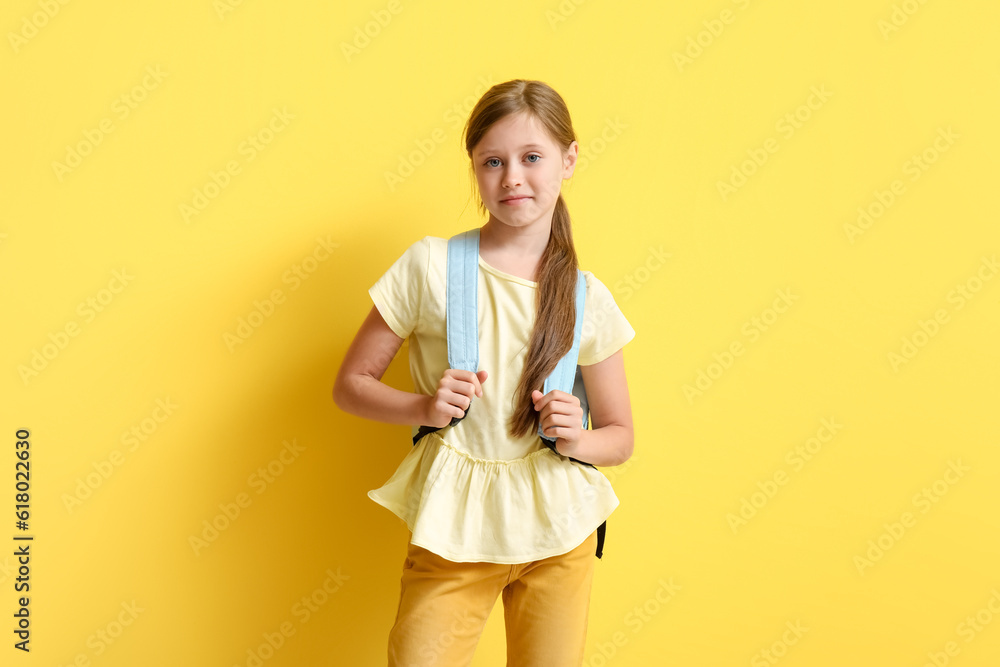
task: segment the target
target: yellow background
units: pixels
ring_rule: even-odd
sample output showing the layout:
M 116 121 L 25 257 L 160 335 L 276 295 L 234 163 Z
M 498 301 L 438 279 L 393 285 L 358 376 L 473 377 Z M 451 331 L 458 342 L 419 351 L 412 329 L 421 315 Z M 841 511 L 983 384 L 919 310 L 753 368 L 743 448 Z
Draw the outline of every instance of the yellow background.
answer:
M 964 667 L 996 665 L 1000 651 L 1000 564 L 997 386 L 1000 282 L 984 262 L 1000 255 L 997 192 L 1000 9 L 995 2 L 558 2 L 220 2 L 126 3 L 11 0 L 3 5 L 0 250 L 3 373 L 0 596 L 3 665 L 247 665 L 271 632 L 294 629 L 263 665 L 382 665 L 398 598 L 406 525 L 364 495 L 387 479 L 410 447 L 409 428 L 366 421 L 338 411 L 330 396 L 339 362 L 371 304 L 366 290 L 409 245 L 427 234 L 446 237 L 479 224 L 459 127 L 486 86 L 513 78 L 541 78 L 566 98 L 581 147 L 581 166 L 564 188 L 581 263 L 607 284 L 638 334 L 625 352 L 635 424 L 635 456 L 609 475 L 622 502 L 609 521 L 606 556 L 597 562 L 585 665 L 924 665 L 931 657 Z M 31 430 L 31 654 L 13 649 L 15 429 Z M 502 607 L 498 601 L 472 664 L 504 665 Z M 239 345 L 225 338 L 277 289 L 282 300 Z M 896 180 L 901 192 L 861 235 L 848 235 L 859 209 L 889 198 Z M 280 456 L 286 441 L 301 448 L 263 490 L 251 475 Z M 240 497 L 250 503 L 199 550 L 196 537 Z M 828 440 L 798 469 L 792 453 L 820 434 Z M 410 389 L 404 351 L 383 380 Z M 742 167 L 747 180 L 724 199 L 718 187 Z M 88 153 L 67 173 L 53 167 L 75 148 Z M 783 313 L 769 311 L 781 289 L 798 297 Z M 195 216 L 181 212 L 206 190 L 215 194 Z M 686 394 L 701 372 L 715 376 L 701 395 Z M 759 505 L 745 524 L 732 523 L 744 500 Z M 45 349 L 52 357 L 36 375 L 21 373 Z M 303 621 L 301 597 L 325 600 Z M 133 450 L 121 437 L 134 428 L 147 431 Z M 90 497 L 66 505 L 90 476 Z M 790 135 L 781 119 L 798 112 L 801 123 Z M 296 266 L 313 270 L 297 285 L 289 276 Z M 920 346 L 900 364 L 905 338 Z M 926 170 L 913 172 L 913 157 L 926 154 Z M 113 129 L 87 149 L 100 124 Z M 391 185 L 403 161 L 414 171 Z M 761 166 L 743 162 L 771 147 Z M 91 318 L 86 300 L 105 301 Z M 842 425 L 830 438 L 822 419 Z M 723 365 L 734 342 L 743 352 Z M 955 478 L 949 460 L 969 469 Z

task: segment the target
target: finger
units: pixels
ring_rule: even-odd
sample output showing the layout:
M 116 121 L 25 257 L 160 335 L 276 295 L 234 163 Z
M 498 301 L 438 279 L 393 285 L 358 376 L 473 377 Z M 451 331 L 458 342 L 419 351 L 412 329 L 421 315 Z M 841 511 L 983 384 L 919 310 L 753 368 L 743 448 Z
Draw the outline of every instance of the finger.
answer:
M 538 390 L 533 390 L 531 394 L 535 409 L 541 412 L 550 401 L 551 399 L 551 392 L 548 394 L 544 394 Z
M 476 396 L 481 397 L 483 394 L 482 382 L 485 381 L 487 374 L 483 369 L 472 374 L 471 378 Z
M 446 374 L 447 379 L 446 386 L 450 391 L 471 398 L 476 395 L 481 395 L 481 389 L 477 391 L 478 383 L 478 379 L 475 373 L 468 371 L 452 369 L 447 369 Z
M 565 434 L 566 428 L 556 425 L 551 425 L 543 429 L 543 432 L 546 437 L 556 439 L 563 438 L 567 435 Z
M 567 402 L 568 403 L 578 402 L 580 400 L 574 395 L 555 389 L 554 389 L 543 395 L 537 400 L 547 403 L 551 401 Z M 533 398 L 536 390 L 539 394 L 543 393 L 535 389 L 532 393 Z
M 579 401 L 578 397 L 560 390 L 553 390 L 549 392 L 553 396 L 553 400 L 572 404 Z
M 464 412 L 467 411 L 472 401 L 472 397 L 463 392 L 453 392 L 450 402 L 454 405 L 459 408 Z M 468 387 L 467 383 L 464 387 Z
M 567 428 L 571 426 L 571 418 L 567 415 L 559 413 L 551 413 L 548 417 L 546 423 L 553 428 Z M 547 435 L 550 431 L 546 431 Z
M 557 390 L 553 390 L 539 399 L 535 400 L 535 409 L 542 414 L 570 414 L 574 408 L 579 403 L 574 403 L 572 399 L 576 398 Z
M 457 383 L 464 386 L 458 389 L 450 382 L 442 385 L 442 391 L 439 392 L 441 399 L 446 405 L 451 406 L 460 411 L 458 414 L 454 414 L 455 417 L 463 417 L 471 402 L 471 398 L 466 394 L 465 389 L 468 383 Z
M 459 372 L 461 380 L 465 381 L 466 386 L 463 388 L 465 392 L 471 398 L 473 395 L 478 396 L 482 396 L 482 386 L 477 372 L 463 370 Z
M 459 400 L 458 395 L 447 393 L 443 393 L 440 398 L 440 406 L 439 408 L 442 413 L 454 418 L 462 418 L 465 414 L 465 410 L 456 402 Z

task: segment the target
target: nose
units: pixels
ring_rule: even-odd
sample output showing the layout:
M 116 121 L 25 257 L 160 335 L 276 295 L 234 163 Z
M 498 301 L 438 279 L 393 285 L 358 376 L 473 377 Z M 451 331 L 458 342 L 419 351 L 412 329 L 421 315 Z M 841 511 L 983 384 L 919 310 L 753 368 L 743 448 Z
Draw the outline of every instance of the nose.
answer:
M 515 188 L 521 186 L 523 181 L 523 174 L 519 166 L 509 166 L 504 172 L 502 181 L 502 185 L 507 188 Z

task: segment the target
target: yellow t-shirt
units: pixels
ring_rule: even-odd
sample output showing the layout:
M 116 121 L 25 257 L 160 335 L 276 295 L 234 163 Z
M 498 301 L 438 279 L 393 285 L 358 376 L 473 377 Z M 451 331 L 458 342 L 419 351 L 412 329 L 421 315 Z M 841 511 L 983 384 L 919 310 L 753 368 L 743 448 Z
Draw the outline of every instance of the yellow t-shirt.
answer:
M 478 279 L 479 370 L 488 371 L 482 397 L 475 397 L 464 420 L 424 436 L 407 454 L 389 480 L 367 496 L 400 517 L 411 530 L 411 542 L 455 562 L 523 563 L 566 553 L 582 543 L 620 504 L 607 478 L 598 470 L 570 460 L 545 446 L 536 430 L 515 440 L 506 431 L 535 318 L 537 283 L 492 268 L 480 255 Z M 387 325 L 400 337 L 409 340 L 409 363 L 416 393 L 433 395 L 448 364 L 446 332 L 446 281 L 447 239 L 427 236 L 411 245 L 368 291 Z M 583 271 L 587 284 L 585 311 L 578 365 L 598 364 L 621 348 L 636 335 L 606 287 L 591 272 Z

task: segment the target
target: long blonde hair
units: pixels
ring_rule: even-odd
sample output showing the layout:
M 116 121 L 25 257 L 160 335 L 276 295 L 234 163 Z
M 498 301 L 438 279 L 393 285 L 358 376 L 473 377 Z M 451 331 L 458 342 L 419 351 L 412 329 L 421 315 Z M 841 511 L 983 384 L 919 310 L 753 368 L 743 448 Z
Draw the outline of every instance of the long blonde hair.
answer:
M 543 382 L 572 345 L 576 313 L 575 296 L 578 262 L 573 242 L 570 216 L 563 197 L 559 194 L 552 218 L 550 236 L 537 268 L 536 317 L 522 374 L 514 396 L 515 406 L 508 427 L 511 436 L 518 439 L 539 428 L 539 419 L 531 398 L 531 390 L 543 391 Z M 516 79 L 492 86 L 473 108 L 464 130 L 465 147 L 469 155 L 475 184 L 474 167 L 471 163 L 473 150 L 492 125 L 508 115 L 525 112 L 540 121 L 556 144 L 565 151 L 575 139 L 569 111 L 562 97 L 548 85 L 540 81 Z M 486 205 L 479 197 L 479 211 L 485 215 Z

